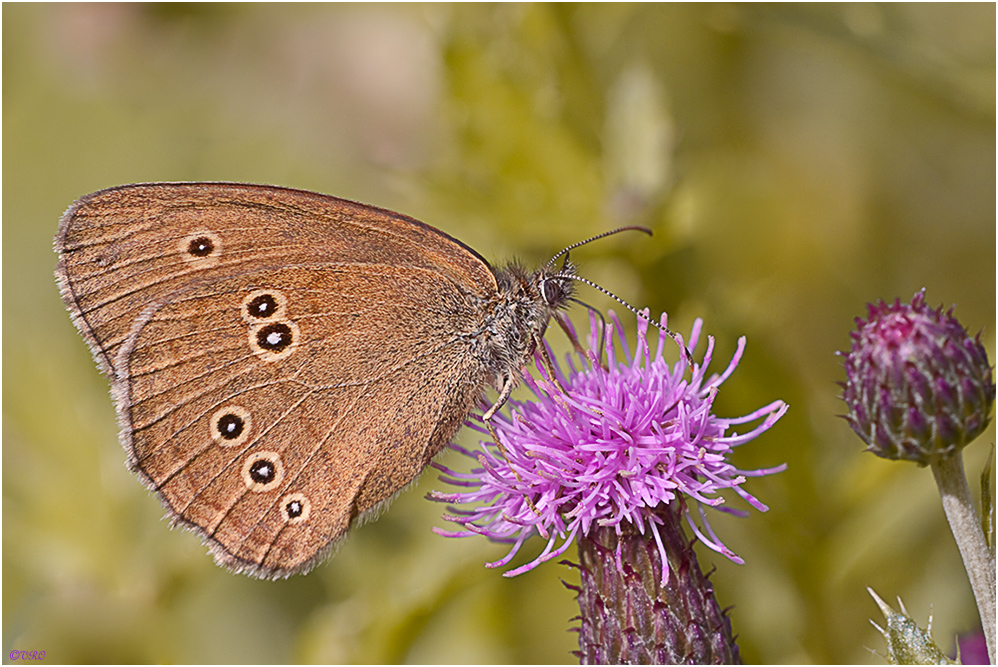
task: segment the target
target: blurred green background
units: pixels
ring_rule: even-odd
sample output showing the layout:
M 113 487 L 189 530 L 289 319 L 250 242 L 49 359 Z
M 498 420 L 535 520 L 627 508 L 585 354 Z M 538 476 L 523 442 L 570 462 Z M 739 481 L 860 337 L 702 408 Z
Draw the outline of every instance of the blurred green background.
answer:
M 742 334 L 749 336 L 746 357 L 719 395 L 719 415 L 739 415 L 782 397 L 792 409 L 772 431 L 735 454 L 742 469 L 789 463 L 787 472 L 746 484 L 771 510 L 745 519 L 717 517 L 713 526 L 746 565 L 702 551 L 748 663 L 882 663 L 883 642 L 867 619 L 882 620 L 865 586 L 891 601 L 898 595 L 923 625 L 930 613 L 942 647 L 977 624 L 977 611 L 929 471 L 874 458 L 839 418 L 840 351 L 867 300 L 909 298 L 924 285 L 931 305 L 949 304 L 995 359 L 995 5 L 617 5 L 3 5 L 3 650 L 45 650 L 48 662 L 574 662 L 576 602 L 560 581 L 577 582 L 575 571 L 553 562 L 512 580 L 481 566 L 506 550 L 483 539 L 448 540 L 431 533 L 445 507 L 422 499 L 430 488 L 445 488 L 429 472 L 377 522 L 358 529 L 328 564 L 284 582 L 256 581 L 218 569 L 193 534 L 169 530 L 159 503 L 126 470 L 106 384 L 65 312 L 52 277 L 51 241 L 61 214 L 79 195 L 121 183 L 164 180 L 234 180 L 307 188 L 399 210 L 441 228 L 496 260 L 518 255 L 533 266 L 569 243 L 621 224 L 647 224 L 656 236 L 622 235 L 574 252 L 583 273 L 637 306 L 670 312 L 673 327 L 685 332 L 698 315 L 717 339 L 719 371 Z M 965 453 L 973 490 L 994 434 L 993 427 Z M 612 303 L 585 289 L 582 296 L 603 309 Z

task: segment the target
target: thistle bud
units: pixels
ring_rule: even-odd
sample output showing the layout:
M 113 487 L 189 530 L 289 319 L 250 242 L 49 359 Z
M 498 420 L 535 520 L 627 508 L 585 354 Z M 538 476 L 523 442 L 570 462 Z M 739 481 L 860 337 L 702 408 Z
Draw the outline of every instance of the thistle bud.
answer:
M 868 304 L 868 319 L 856 318 L 858 331 L 852 333 L 852 349 L 845 357 L 846 382 L 841 384 L 848 413 L 845 417 L 852 428 L 867 445 L 868 450 L 883 458 L 909 460 L 925 465 L 948 459 L 983 432 L 989 423 L 996 392 L 991 369 L 979 334 L 973 339 L 952 315 L 952 309 L 944 314 L 925 305 L 924 289 L 915 294 L 910 305 L 899 302 Z

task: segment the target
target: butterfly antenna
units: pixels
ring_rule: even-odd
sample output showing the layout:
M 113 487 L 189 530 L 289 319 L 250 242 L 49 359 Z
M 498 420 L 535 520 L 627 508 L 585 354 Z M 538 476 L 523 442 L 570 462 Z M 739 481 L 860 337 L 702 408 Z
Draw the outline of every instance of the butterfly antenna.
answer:
M 693 365 L 690 352 L 677 334 L 639 311 L 627 302 L 601 286 L 587 279 L 572 273 L 558 273 L 551 277 L 563 278 L 578 281 L 590 286 L 615 300 L 636 315 L 653 325 L 674 340 L 680 348 L 687 367 L 692 371 Z M 568 260 L 568 255 L 571 250 L 600 239 L 625 231 L 639 231 L 651 236 L 653 232 L 648 228 L 641 226 L 633 225 L 620 227 L 594 236 L 566 247 L 551 258 L 545 267 L 550 268 L 558 258 L 564 255 L 566 259 L 563 269 L 569 267 Z M 596 310 L 586 304 L 577 302 L 592 310 Z M 601 339 L 601 354 L 603 343 Z
M 602 233 L 582 241 L 573 244 L 565 248 L 551 258 L 545 266 L 549 268 L 558 258 L 576 248 L 611 235 L 626 231 L 640 231 L 650 236 L 652 235 L 652 231 L 646 227 L 638 226 L 625 226 Z
M 689 350 L 686 347 L 679 335 L 649 317 L 644 313 L 638 310 L 630 304 L 605 288 L 583 277 L 569 273 L 557 273 L 552 277 L 574 280 L 585 284 L 599 291 L 613 299 L 622 305 L 640 318 L 646 321 L 663 332 L 675 341 L 682 351 L 683 358 L 688 368 L 692 371 L 693 365 Z M 571 299 L 589 308 L 587 304 Z

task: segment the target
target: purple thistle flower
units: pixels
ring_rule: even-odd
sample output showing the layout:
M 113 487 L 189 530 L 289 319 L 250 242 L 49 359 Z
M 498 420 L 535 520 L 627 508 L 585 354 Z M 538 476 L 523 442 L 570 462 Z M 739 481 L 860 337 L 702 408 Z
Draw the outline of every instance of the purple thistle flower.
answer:
M 507 556 L 486 566 L 506 567 L 529 537 L 537 533 L 548 541 L 540 554 L 528 563 L 503 574 L 514 577 L 564 553 L 575 539 L 603 527 L 612 527 L 618 534 L 637 532 L 654 541 L 661 556 L 661 584 L 668 582 L 670 570 L 661 531 L 670 514 L 683 517 L 701 543 L 740 564 L 742 560 L 724 545 L 711 528 L 704 506 L 742 515 L 746 513 L 723 507 L 722 489 L 731 489 L 761 512 L 768 508 L 740 486 L 750 477 L 784 471 L 785 465 L 753 471 L 739 470 L 727 460 L 732 450 L 764 433 L 781 418 L 789 406 L 778 400 L 743 417 L 721 418 L 711 412 L 720 385 L 731 376 L 745 349 L 745 337 L 740 338 L 735 355 L 722 375 L 706 375 L 715 344 L 710 336 L 702 363 L 693 365 L 691 379 L 685 379 L 686 362 L 667 364 L 662 356 L 667 334 L 660 332 L 654 355 L 647 342 L 648 322 L 639 318 L 637 348 L 633 356 L 614 313 L 607 340 L 616 338 L 625 359 L 618 359 L 612 344 L 606 345 L 606 368 L 600 367 L 594 350 L 600 349 L 600 328 L 593 317 L 590 346 L 580 370 L 568 356 L 568 373 L 555 369 L 565 393 L 546 377 L 545 367 L 538 355 L 536 377 L 528 374 L 524 380 L 538 399 L 531 402 L 510 401 L 510 417 L 497 414 L 492 421 L 509 459 L 491 442 L 473 451 L 451 446 L 482 465 L 464 474 L 434 463 L 444 482 L 468 490 L 454 493 L 431 492 L 430 499 L 453 504 L 445 520 L 459 524 L 464 530 L 434 532 L 451 538 L 478 535 L 513 544 Z M 691 333 L 689 349 L 696 349 L 703 321 L 696 320 Z M 761 419 L 760 423 L 743 434 L 730 429 Z M 663 511 L 674 502 L 673 513 Z M 620 565 L 619 541 L 615 555 Z M 486 434 L 480 425 L 468 424 Z
M 952 457 L 987 428 L 995 396 L 995 386 L 987 356 L 979 334 L 973 339 L 951 313 L 927 306 L 923 289 L 915 294 L 911 304 L 880 302 L 868 305 L 868 320 L 856 318 L 857 330 L 851 333 L 852 349 L 844 357 L 846 383 L 840 383 L 848 410 L 846 418 L 852 428 L 867 445 L 867 450 L 883 458 L 914 461 L 923 466 Z

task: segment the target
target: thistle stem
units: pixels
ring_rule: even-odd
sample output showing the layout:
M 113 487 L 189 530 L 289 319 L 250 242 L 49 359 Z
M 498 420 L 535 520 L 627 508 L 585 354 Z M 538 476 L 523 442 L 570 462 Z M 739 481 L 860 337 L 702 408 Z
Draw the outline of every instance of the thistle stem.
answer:
M 986 540 L 979 523 L 964 471 L 962 452 L 958 451 L 955 455 L 947 459 L 933 463 L 931 467 L 941 495 L 943 508 L 965 565 L 978 606 L 985 635 L 990 663 L 995 664 L 996 607 L 995 603 L 996 563 L 988 548 Z

